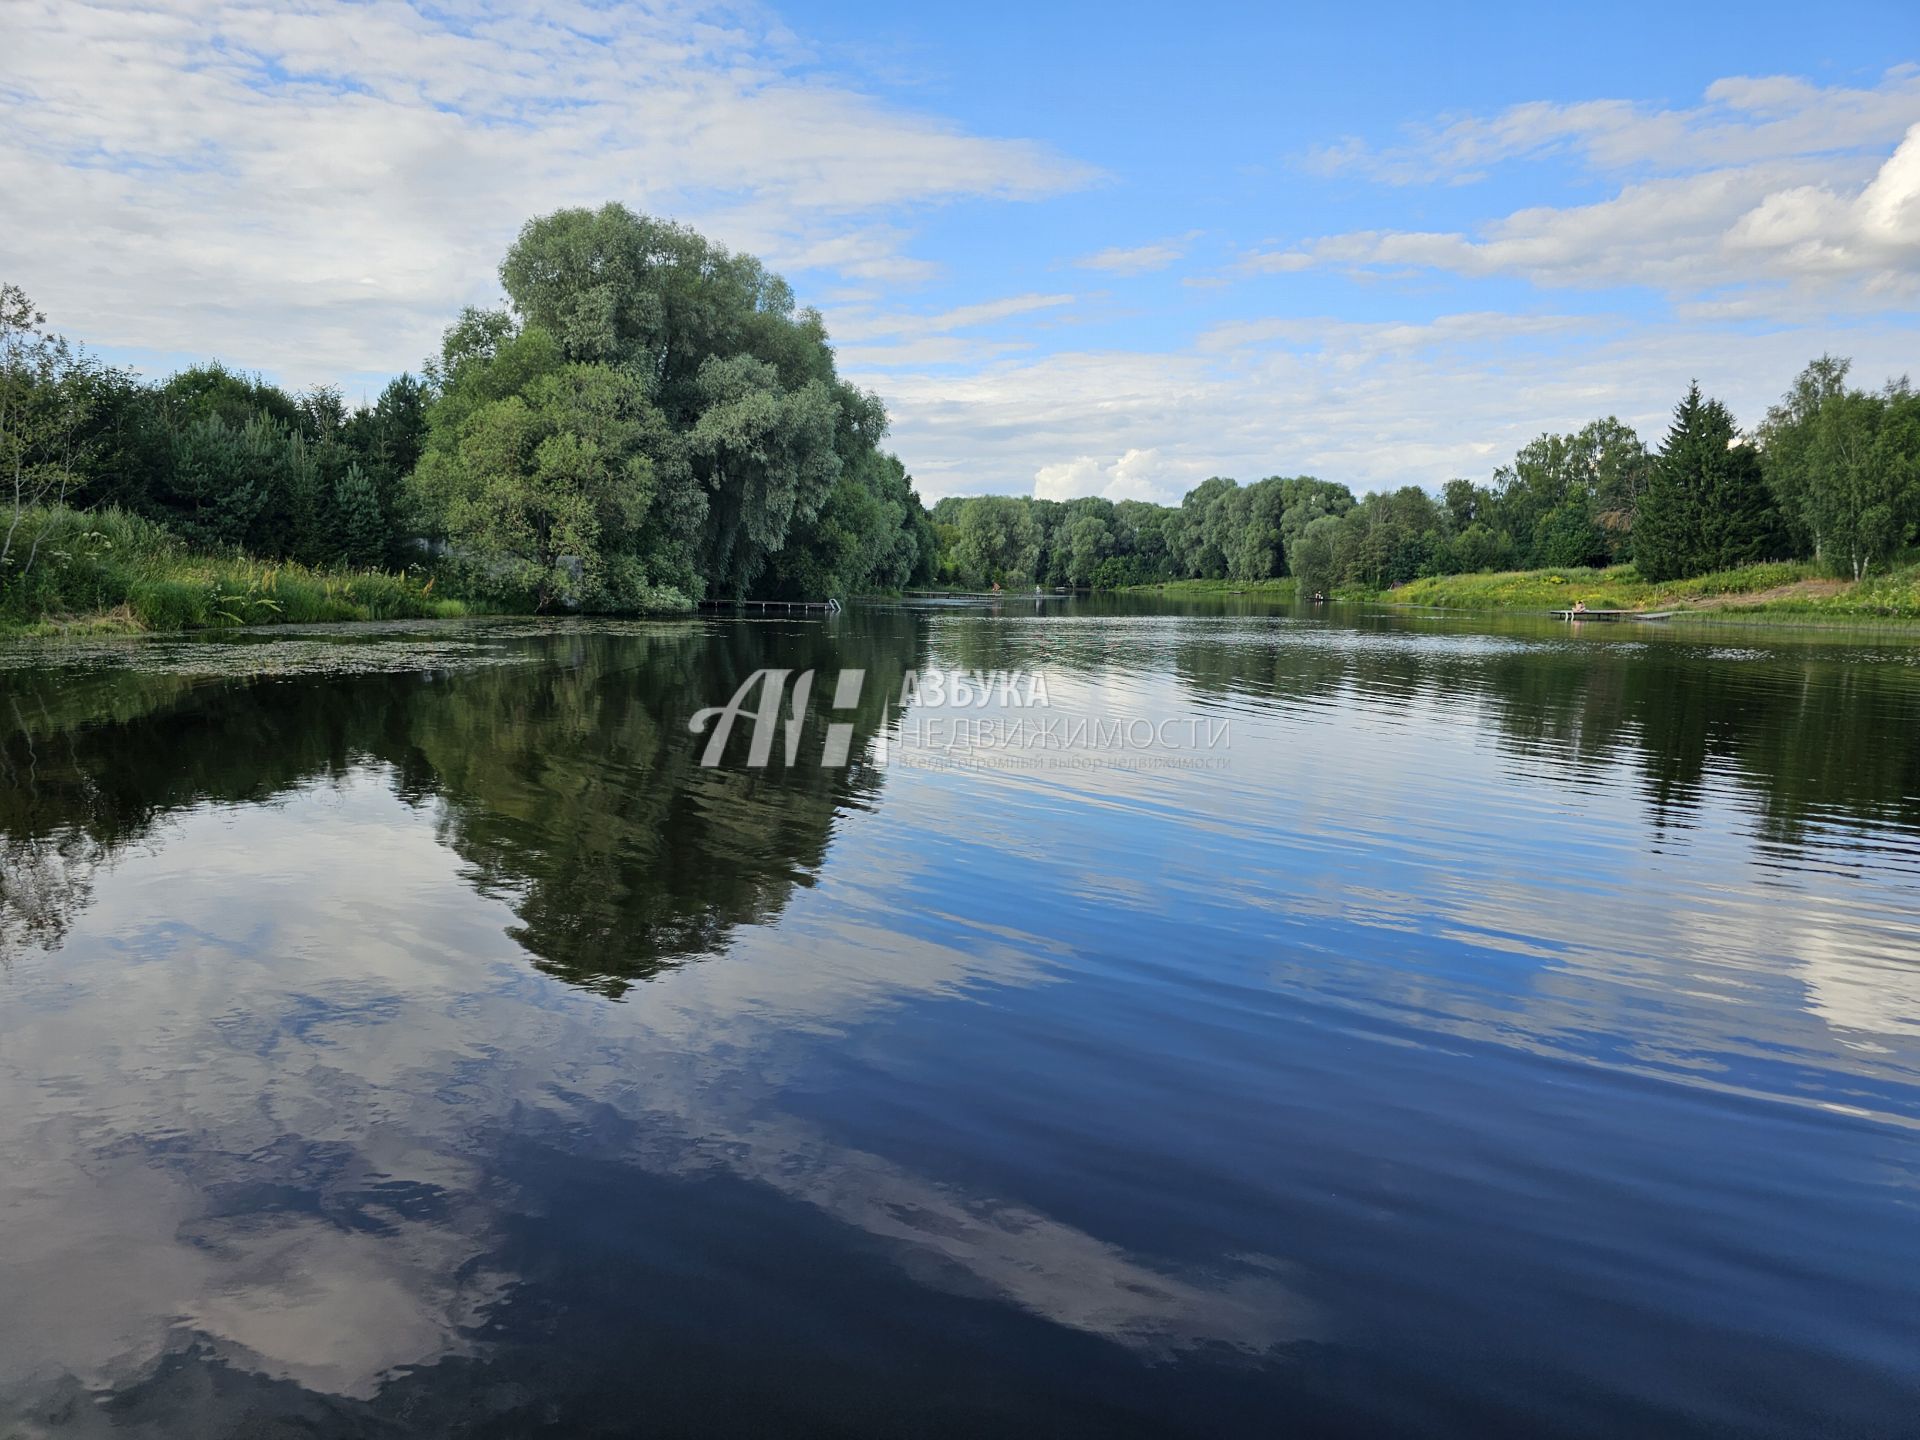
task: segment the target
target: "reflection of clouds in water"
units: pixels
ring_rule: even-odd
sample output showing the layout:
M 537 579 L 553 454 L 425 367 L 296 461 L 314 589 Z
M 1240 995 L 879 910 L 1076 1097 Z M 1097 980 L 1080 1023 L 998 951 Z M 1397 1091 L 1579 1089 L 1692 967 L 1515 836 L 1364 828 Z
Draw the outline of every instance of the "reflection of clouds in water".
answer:
M 1212 1341 L 1262 1350 L 1298 1331 L 1298 1311 L 1257 1258 L 1206 1276 L 1165 1273 L 1082 1231 L 1017 1204 L 969 1194 L 842 1145 L 770 1104 L 780 1084 L 805 1067 L 807 1043 L 902 999 L 1044 980 L 1025 937 L 979 933 L 971 954 L 904 935 L 888 924 L 885 893 L 902 875 L 877 873 L 796 895 L 780 928 L 738 931 L 727 959 L 672 972 L 617 1007 L 533 976 L 505 933 L 512 913 L 471 893 L 455 858 L 389 796 L 383 777 L 363 772 L 340 785 L 313 785 L 274 807 L 190 812 L 165 848 L 122 861 L 61 953 L 23 956 L 0 1018 L 0 1199 L 14 1243 L 0 1254 L 0 1378 L 9 1388 L 67 1371 L 92 1386 L 121 1386 L 191 1339 L 234 1361 L 330 1394 L 368 1396 L 391 1371 L 471 1349 L 466 1332 L 514 1283 L 489 1263 L 515 1205 L 512 1173 L 495 1170 L 492 1141 L 546 1112 L 580 1143 L 613 1145 L 617 1158 L 671 1174 L 728 1173 L 761 1183 L 876 1237 L 930 1284 L 1000 1296 L 1041 1316 L 1153 1353 Z M 611 1109 L 622 1118 L 621 1138 L 575 1119 Z
M 1155 1270 L 1091 1235 L 1019 1205 L 976 1199 L 902 1171 L 884 1160 L 831 1146 L 787 1122 L 742 1128 L 728 1137 L 740 1149 L 726 1159 L 729 1167 L 911 1253 L 915 1272 L 931 1281 L 1004 1297 L 1040 1316 L 1160 1356 L 1213 1342 L 1259 1352 L 1302 1335 L 1307 1314 L 1276 1280 L 1273 1261 L 1238 1256 L 1232 1275 L 1190 1278 Z
M 59 1366 L 100 1384 L 122 1381 L 194 1330 L 233 1356 L 335 1393 L 366 1395 L 384 1370 L 461 1349 L 457 1331 L 497 1286 L 480 1265 L 490 1218 L 462 1213 L 457 1199 L 478 1179 L 476 1167 L 449 1148 L 402 1140 L 382 1095 L 465 1050 L 456 1027 L 408 1012 L 409 1037 L 347 1023 L 431 970 L 432 947 L 406 948 L 398 901 L 418 902 L 415 924 L 453 911 L 451 863 L 400 830 L 346 815 L 341 795 L 319 787 L 275 811 L 194 814 L 181 820 L 181 844 L 125 861 L 62 955 L 23 958 L 4 1020 L 0 1078 L 7 1225 L 33 1241 L 0 1254 L 0 1290 L 36 1300 L 0 1309 L 0 1348 L 11 1380 Z M 278 868 L 339 877 L 340 889 L 324 893 Z
M 1920 1037 L 1920 930 L 1908 916 L 1901 919 L 1904 944 L 1870 942 L 1881 937 L 1870 934 L 1864 945 L 1857 916 L 1831 913 L 1831 907 L 1809 907 L 1797 915 L 1790 949 L 1799 962 L 1799 978 L 1806 987 L 1808 1011 L 1843 1033 L 1843 1041 L 1853 1048 L 1880 1049 L 1873 1037 Z
M 1862 870 L 1850 876 L 1843 896 L 1818 897 L 1771 874 L 1735 826 L 1701 826 L 1683 853 L 1648 846 L 1617 790 L 1568 793 L 1566 830 L 1581 837 L 1577 850 L 1516 846 L 1449 853 L 1444 884 L 1431 873 L 1432 857 L 1396 874 L 1394 826 L 1407 818 L 1368 804 L 1362 788 L 1341 819 L 1316 830 L 1315 854 L 1350 832 L 1369 861 L 1366 872 L 1315 872 L 1313 855 L 1296 851 L 1287 908 L 1318 922 L 1407 939 L 1389 942 L 1376 966 L 1289 964 L 1276 968 L 1275 979 L 1424 1029 L 1771 1101 L 1830 1108 L 1842 1094 L 1849 1112 L 1908 1127 L 1907 1102 L 1920 1086 L 1920 1060 L 1909 1045 L 1870 1044 L 1870 1036 L 1920 1036 L 1920 932 L 1911 919 L 1910 884 L 1901 872 Z M 1423 803 L 1474 805 L 1475 778 L 1465 759 L 1434 774 Z M 1428 972 L 1419 962 L 1430 940 L 1444 941 L 1444 970 Z M 1502 829 L 1488 801 L 1477 805 L 1480 833 Z M 1511 834 L 1531 836 L 1525 817 L 1514 816 Z
M 1436 1032 L 1788 1103 L 1826 1105 L 1840 1092 L 1876 1118 L 1904 1123 L 1900 1097 L 1920 1090 L 1920 1060 L 1910 1047 L 1871 1040 L 1920 1035 L 1920 932 L 1911 915 L 1912 855 L 1891 846 L 1871 865 L 1855 841 L 1829 857 L 1812 845 L 1796 850 L 1789 868 L 1751 840 L 1751 805 L 1729 778 L 1709 777 L 1695 828 L 1651 842 L 1627 763 L 1567 774 L 1563 746 L 1541 759 L 1556 788 L 1513 785 L 1514 760 L 1477 705 L 1447 707 L 1419 697 L 1403 708 L 1393 737 L 1354 723 L 1302 725 L 1285 707 L 1235 716 L 1230 772 L 1180 774 L 1169 786 L 1130 772 L 1067 771 L 1043 780 L 1067 795 L 1049 836 L 1057 884 L 1068 893 L 1117 898 L 1108 876 L 1136 873 L 1141 842 L 1150 847 L 1160 905 L 1197 915 L 1233 907 L 1223 925 L 1286 925 L 1290 948 L 1268 971 L 1275 983 Z M 1033 817 L 1011 810 L 986 822 L 1012 833 Z M 1183 704 L 1170 679 L 1158 705 Z M 1065 683 L 1054 690 L 1084 703 L 1085 692 Z

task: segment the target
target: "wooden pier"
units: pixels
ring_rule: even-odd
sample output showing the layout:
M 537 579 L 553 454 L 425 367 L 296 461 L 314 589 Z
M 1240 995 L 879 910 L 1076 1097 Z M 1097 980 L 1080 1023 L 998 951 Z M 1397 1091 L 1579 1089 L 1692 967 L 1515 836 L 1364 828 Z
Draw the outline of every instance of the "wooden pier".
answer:
M 804 612 L 814 611 L 832 613 L 840 611 L 843 607 L 837 599 L 830 598 L 823 600 L 764 600 L 742 599 L 708 599 L 700 602 L 701 609 L 718 609 L 727 608 L 756 609 L 761 611 Z

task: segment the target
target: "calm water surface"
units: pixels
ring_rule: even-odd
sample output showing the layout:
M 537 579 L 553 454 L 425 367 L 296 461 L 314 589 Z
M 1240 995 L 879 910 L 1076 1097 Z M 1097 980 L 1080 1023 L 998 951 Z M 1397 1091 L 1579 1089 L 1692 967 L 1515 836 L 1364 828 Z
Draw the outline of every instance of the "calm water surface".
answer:
M 1456 621 L 1409 614 L 1011 602 L 1003 609 L 864 607 L 825 622 L 509 623 L 0 650 L 0 1435 L 937 1434 L 1888 1435 L 1920 1429 L 1920 645 L 1895 637 Z M 764 666 L 819 670 L 801 763 L 702 767 L 686 720 Z M 1001 732 L 950 764 L 934 747 L 968 711 L 891 705 L 908 670 L 1031 670 L 1071 743 Z M 1219 739 L 1175 766 L 1071 729 L 1077 718 Z M 852 765 L 814 763 L 827 721 L 852 723 Z M 858 705 L 829 714 L 834 674 L 866 671 Z

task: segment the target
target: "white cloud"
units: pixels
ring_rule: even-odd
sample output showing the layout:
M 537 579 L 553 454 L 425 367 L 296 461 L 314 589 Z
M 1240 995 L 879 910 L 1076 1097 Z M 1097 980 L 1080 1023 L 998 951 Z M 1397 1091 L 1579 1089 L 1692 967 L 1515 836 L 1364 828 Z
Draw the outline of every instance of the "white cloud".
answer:
M 1440 270 L 1471 277 L 1514 275 L 1543 286 L 1599 287 L 1644 284 L 1679 298 L 1738 284 L 1778 284 L 1817 294 L 1829 307 L 1876 309 L 1889 297 L 1920 293 L 1920 123 L 1883 159 L 1774 162 L 1637 181 L 1604 201 L 1581 206 L 1525 208 L 1490 222 L 1474 233 L 1373 230 L 1340 234 L 1246 257 L 1242 268 L 1252 273 L 1291 272 L 1318 265 L 1368 270 Z M 1785 293 L 1790 306 L 1803 296 Z
M 894 419 L 893 438 L 928 500 L 949 494 L 1032 493 L 1051 499 L 1086 494 L 1173 500 L 1211 473 L 1249 480 L 1270 474 L 1312 473 L 1365 490 L 1440 483 L 1457 474 L 1483 478 L 1540 431 L 1569 431 L 1600 415 L 1616 414 L 1656 442 L 1676 401 L 1696 376 L 1746 423 L 1755 423 L 1809 358 L 1826 351 L 1854 356 L 1856 375 L 1873 380 L 1911 368 L 1911 332 L 1896 325 L 1776 327 L 1760 334 L 1684 317 L 1650 324 L 1625 317 L 1474 312 L 1419 321 L 1366 323 L 1292 316 L 1220 326 L 1174 351 L 1075 352 L 995 361 L 962 375 L 901 373 L 863 378 L 881 389 Z
M 1728 248 L 1763 255 L 1781 267 L 1799 273 L 1869 274 L 1890 278 L 1904 273 L 1910 283 L 1915 262 L 1920 260 L 1920 123 L 1915 123 L 1900 146 L 1859 194 L 1847 196 L 1825 185 L 1810 185 L 1773 193 L 1739 219 L 1725 237 Z
M 1041 467 L 1034 474 L 1033 495 L 1038 499 L 1065 500 L 1083 496 L 1100 496 L 1110 500 L 1147 500 L 1170 504 L 1205 477 L 1205 463 L 1194 460 L 1169 460 L 1156 449 L 1133 448 L 1109 463 L 1088 455 Z
M 994 326 L 1009 320 L 1073 305 L 1080 297 L 1065 293 L 1029 293 L 955 307 L 936 313 L 888 312 L 857 306 L 831 311 L 827 321 L 843 365 L 883 367 L 932 364 L 945 365 L 980 363 L 1029 348 L 1029 342 L 954 333 Z
M 898 312 L 849 311 L 836 318 L 834 335 L 848 339 L 861 340 L 882 336 L 945 335 L 957 330 L 980 327 L 1011 318 L 1070 305 L 1078 298 L 1070 293 L 1029 293 L 968 304 L 929 314 Z
M 1109 247 L 1081 258 L 1074 263 L 1082 268 L 1098 270 L 1121 276 L 1136 276 L 1161 270 L 1185 257 L 1188 246 L 1199 232 L 1191 232 L 1177 239 L 1148 244 L 1136 247 Z
M 851 279 L 896 285 L 914 284 L 933 279 L 941 271 L 938 263 L 901 253 L 909 235 L 895 226 L 868 226 L 795 244 L 789 239 L 782 264 L 793 270 L 826 269 Z M 777 245 L 781 242 L 777 234 L 768 233 L 765 238 Z
M 1491 116 L 1463 116 L 1410 127 L 1402 144 L 1378 148 L 1352 137 L 1312 150 L 1301 162 L 1308 171 L 1325 175 L 1356 174 L 1393 184 L 1480 179 L 1493 165 L 1571 153 L 1593 168 L 1682 172 L 1854 151 L 1893 144 L 1920 115 L 1920 69 L 1905 64 L 1888 71 L 1873 88 L 1820 87 L 1790 76 L 1720 78 L 1708 87 L 1701 105 L 1670 110 L 1621 99 L 1520 103 Z
M 781 36 L 705 8 L 474 5 L 448 11 L 389 0 L 347 6 L 334 0 L 163 0 L 150 4 L 45 0 L 10 5 L 0 192 L 10 197 L 0 270 L 29 290 L 64 328 L 103 345 L 224 354 L 304 382 L 349 370 L 387 371 L 419 362 L 460 304 L 491 295 L 493 266 L 523 219 L 563 205 L 617 200 L 693 220 L 780 265 L 900 284 L 932 273 L 897 218 L 912 207 L 974 196 L 1027 200 L 1086 182 L 1091 172 L 1028 141 L 985 138 L 802 75 Z

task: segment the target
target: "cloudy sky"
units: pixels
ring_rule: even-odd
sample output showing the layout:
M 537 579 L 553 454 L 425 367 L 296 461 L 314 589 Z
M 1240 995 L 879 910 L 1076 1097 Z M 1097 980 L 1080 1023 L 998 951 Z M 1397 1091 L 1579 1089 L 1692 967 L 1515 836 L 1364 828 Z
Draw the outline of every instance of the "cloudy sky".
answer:
M 1829 6 L 1614 4 L 1571 16 L 1549 6 L 1489 4 L 1462 20 L 1429 5 L 884 4 L 855 0 L 762 7 L 400 0 L 0 0 L 0 277 L 25 286 L 61 329 L 153 375 L 211 355 L 299 387 L 332 380 L 356 399 L 424 359 L 461 305 L 496 299 L 498 257 L 526 216 L 611 199 L 685 220 L 766 258 L 826 315 L 846 372 L 888 399 L 897 447 L 928 497 L 984 491 L 1172 499 L 1209 474 L 1315 473 L 1366 489 L 1486 473 L 1533 434 L 1615 412 L 1652 435 L 1691 376 L 1753 422 L 1810 356 L 1841 352 L 1870 383 L 1920 363 L 1920 33 L 1909 2 Z

